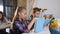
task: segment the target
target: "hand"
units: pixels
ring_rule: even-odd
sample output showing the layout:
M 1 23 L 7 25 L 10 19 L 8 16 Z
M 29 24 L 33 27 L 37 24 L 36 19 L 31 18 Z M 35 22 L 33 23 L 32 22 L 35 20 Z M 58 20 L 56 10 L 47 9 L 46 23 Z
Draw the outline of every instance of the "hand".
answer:
M 11 29 L 13 29 L 13 22 L 11 22 L 10 30 Z
M 37 18 L 33 18 L 32 20 L 34 24 L 36 20 L 36 19 Z
M 33 18 L 31 22 L 29 23 L 28 27 L 29 31 L 35 22 L 36 18 Z

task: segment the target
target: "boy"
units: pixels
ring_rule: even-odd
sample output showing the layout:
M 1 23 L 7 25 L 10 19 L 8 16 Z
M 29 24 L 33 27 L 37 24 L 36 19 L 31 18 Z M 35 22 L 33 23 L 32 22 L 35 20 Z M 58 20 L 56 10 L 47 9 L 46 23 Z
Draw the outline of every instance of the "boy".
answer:
M 33 18 L 38 18 L 40 16 L 40 11 L 41 9 L 37 7 L 33 8 L 33 14 L 31 15 L 31 21 Z M 31 30 L 34 28 L 34 25 L 32 26 Z M 35 24 L 35 23 L 34 23 Z

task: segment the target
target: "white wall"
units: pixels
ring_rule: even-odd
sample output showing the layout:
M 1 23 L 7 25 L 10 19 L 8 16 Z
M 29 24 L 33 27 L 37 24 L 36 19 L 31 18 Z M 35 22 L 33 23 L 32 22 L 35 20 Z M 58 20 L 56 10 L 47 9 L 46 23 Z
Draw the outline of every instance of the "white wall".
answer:
M 60 16 L 60 0 L 35 0 L 34 7 L 45 8 L 47 8 L 47 12 L 46 10 L 45 14 L 53 14 L 54 17 L 59 18 Z

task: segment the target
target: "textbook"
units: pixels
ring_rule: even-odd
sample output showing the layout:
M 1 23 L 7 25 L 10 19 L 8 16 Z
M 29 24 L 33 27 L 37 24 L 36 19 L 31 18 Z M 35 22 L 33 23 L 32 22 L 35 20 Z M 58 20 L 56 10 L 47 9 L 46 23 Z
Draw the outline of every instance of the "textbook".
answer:
M 34 31 L 34 32 L 39 33 L 37 32 L 42 32 L 44 28 L 44 24 L 45 20 L 44 18 L 36 18 L 35 26 Z

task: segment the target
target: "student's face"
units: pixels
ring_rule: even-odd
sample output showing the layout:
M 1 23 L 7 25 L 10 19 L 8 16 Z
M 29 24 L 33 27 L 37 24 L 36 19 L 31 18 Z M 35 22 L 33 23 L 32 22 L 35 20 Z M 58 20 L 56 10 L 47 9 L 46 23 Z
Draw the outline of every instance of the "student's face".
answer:
M 19 13 L 20 18 L 23 18 L 21 19 L 26 20 L 27 16 L 27 12 L 26 9 L 23 9 L 21 13 Z
M 0 14 L 0 20 L 2 18 L 2 14 Z
M 34 17 L 39 17 L 40 16 L 40 12 L 38 11 L 34 13 Z

